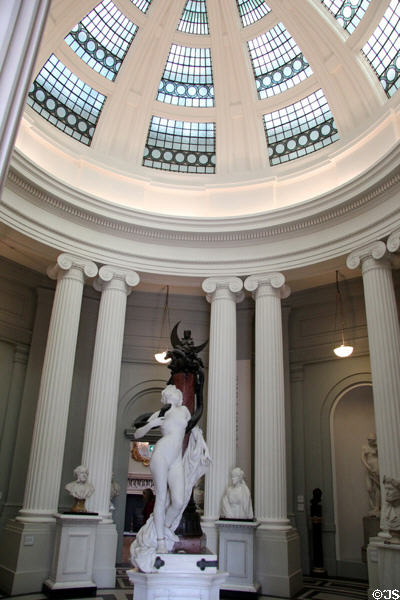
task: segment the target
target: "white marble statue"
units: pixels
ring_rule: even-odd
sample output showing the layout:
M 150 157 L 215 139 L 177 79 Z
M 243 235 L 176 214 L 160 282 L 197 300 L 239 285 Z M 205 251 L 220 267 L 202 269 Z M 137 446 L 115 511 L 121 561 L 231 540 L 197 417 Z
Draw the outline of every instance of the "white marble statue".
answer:
M 85 504 L 85 500 L 91 496 L 94 491 L 94 487 L 92 483 L 88 481 L 88 471 L 87 467 L 83 465 L 79 465 L 74 470 L 75 481 L 66 484 L 65 489 L 75 500 L 75 502 L 72 508 L 72 512 L 86 512 Z
M 162 437 L 156 444 L 151 457 L 150 466 L 154 481 L 156 498 L 153 513 L 139 531 L 131 547 L 131 563 L 144 572 L 155 572 L 154 563 L 157 554 L 169 552 L 179 539 L 174 533 L 180 521 L 183 511 L 189 500 L 194 485 L 205 472 L 210 461 L 208 450 L 199 427 L 195 426 L 191 431 L 187 448 L 182 458 L 182 445 L 188 423 L 191 417 L 189 410 L 182 403 L 182 392 L 173 385 L 168 385 L 161 394 L 161 403 L 172 405 L 165 411 L 158 411 L 149 418 L 146 424 L 135 431 L 135 438 L 143 437 L 151 428 L 160 426 Z
M 222 517 L 229 519 L 253 519 L 253 511 L 251 497 L 249 489 L 244 480 L 244 471 L 237 467 L 232 470 L 231 475 L 232 485 L 228 486 L 225 494 L 222 499 Z
M 393 538 L 389 542 L 399 544 L 400 542 L 400 481 L 390 477 L 384 476 L 383 480 L 383 484 L 385 492 L 385 499 L 386 503 L 384 517 L 385 524 Z
M 368 444 L 362 446 L 361 460 L 366 469 L 366 483 L 369 500 L 370 509 L 367 515 L 380 517 L 381 500 L 378 455 L 376 434 L 370 433 L 367 438 Z

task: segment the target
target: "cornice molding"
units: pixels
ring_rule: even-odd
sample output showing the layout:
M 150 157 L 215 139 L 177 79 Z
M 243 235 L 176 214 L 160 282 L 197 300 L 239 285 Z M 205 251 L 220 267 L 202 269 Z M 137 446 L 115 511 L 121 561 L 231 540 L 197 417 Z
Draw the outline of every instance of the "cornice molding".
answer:
M 317 204 L 315 214 L 298 217 L 299 207 L 295 206 L 292 211 L 288 208 L 252 217 L 250 221 L 247 217 L 240 217 L 224 220 L 223 228 L 229 226 L 237 230 L 202 231 L 205 227 L 216 228 L 221 219 L 189 219 L 165 217 L 157 214 L 158 226 L 141 225 L 133 222 L 138 216 L 138 212 L 133 209 L 118 207 L 118 211 L 112 206 L 104 202 L 102 208 L 104 213 L 108 210 L 111 216 L 100 214 L 49 193 L 19 173 L 13 167 L 9 170 L 8 185 L 47 211 L 56 212 L 62 217 L 81 222 L 85 226 L 93 226 L 97 229 L 112 231 L 123 236 L 134 236 L 144 239 L 166 241 L 170 243 L 224 243 L 258 241 L 307 231 L 331 223 L 332 225 L 344 218 L 348 217 L 371 204 L 400 183 L 400 166 L 364 193 L 363 193 L 323 210 L 323 203 L 310 201 L 303 212 L 309 212 L 313 204 Z M 278 221 L 281 213 L 283 223 L 258 227 L 257 222 L 268 220 Z M 112 216 L 112 212 L 119 212 L 120 218 Z M 68 191 L 66 186 L 64 192 L 68 197 Z M 294 213 L 294 218 L 290 218 L 290 213 Z M 175 229 L 170 229 L 173 222 Z M 161 226 L 165 222 L 165 229 Z

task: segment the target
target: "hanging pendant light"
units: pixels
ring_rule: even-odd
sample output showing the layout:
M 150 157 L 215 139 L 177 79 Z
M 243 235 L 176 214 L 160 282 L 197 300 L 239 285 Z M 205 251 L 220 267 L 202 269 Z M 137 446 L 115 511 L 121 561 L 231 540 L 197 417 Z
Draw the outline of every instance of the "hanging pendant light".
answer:
M 168 305 L 169 297 L 169 287 L 167 284 L 166 289 L 166 294 L 163 312 L 158 350 L 154 355 L 156 361 L 161 364 L 168 364 L 171 360 L 171 358 L 165 358 L 168 351 L 168 343 L 164 341 L 167 340 L 169 335 L 170 328 L 169 321 L 169 309 Z
M 335 321 L 339 312 L 339 316 L 341 325 L 341 338 L 342 342 L 340 346 L 335 347 L 333 351 L 334 351 L 335 355 L 341 358 L 347 357 L 351 355 L 353 351 L 353 346 L 347 345 L 345 344 L 344 335 L 344 325 L 343 306 L 341 293 L 339 287 L 338 271 L 336 271 L 336 312 Z

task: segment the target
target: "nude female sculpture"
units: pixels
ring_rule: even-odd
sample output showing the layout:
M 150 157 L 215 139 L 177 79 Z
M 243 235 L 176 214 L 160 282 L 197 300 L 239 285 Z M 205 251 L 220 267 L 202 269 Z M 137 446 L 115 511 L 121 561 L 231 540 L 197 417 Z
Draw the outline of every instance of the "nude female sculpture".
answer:
M 184 481 L 182 451 L 182 444 L 188 422 L 191 416 L 189 411 L 182 403 L 182 393 L 173 385 L 168 385 L 161 394 L 161 402 L 165 405 L 170 404 L 170 408 L 160 417 L 161 410 L 156 412 L 149 418 L 148 423 L 135 431 L 135 439 L 143 437 L 151 429 L 160 425 L 162 437 L 157 443 L 151 457 L 150 468 L 154 479 L 156 499 L 153 513 L 157 539 L 157 552 L 167 552 L 165 541 L 166 535 L 174 541 L 180 540 L 171 530 L 171 526 L 182 507 L 184 499 Z M 171 501 L 166 512 L 168 488 L 170 493 Z
M 177 527 L 194 485 L 205 472 L 210 460 L 209 454 L 200 429 L 196 425 L 191 431 L 188 446 L 182 457 L 182 447 L 185 434 L 190 426 L 191 415 L 188 409 L 182 405 L 182 392 L 174 385 L 167 385 L 160 396 L 164 407 L 150 416 L 146 424 L 138 428 L 134 434 L 136 439 L 142 437 L 152 428 L 160 426 L 162 437 L 156 444 L 151 457 L 150 468 L 154 479 L 156 499 L 153 513 L 139 532 L 131 547 L 131 559 L 133 564 L 145 572 L 152 572 L 156 553 L 165 553 L 172 549 L 174 543 L 180 539 L 173 533 Z

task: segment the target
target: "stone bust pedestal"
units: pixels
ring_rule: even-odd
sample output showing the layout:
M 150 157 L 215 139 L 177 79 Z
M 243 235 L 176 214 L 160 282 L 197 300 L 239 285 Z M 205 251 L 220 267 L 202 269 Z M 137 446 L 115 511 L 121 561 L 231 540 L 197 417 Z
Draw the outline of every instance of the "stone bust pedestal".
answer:
M 216 522 L 219 533 L 219 569 L 229 573 L 226 583 L 223 585 L 223 589 L 241 592 L 245 592 L 256 595 L 260 586 L 255 581 L 254 543 L 255 539 L 255 533 L 259 523 L 251 520 L 235 520 L 221 519 Z

